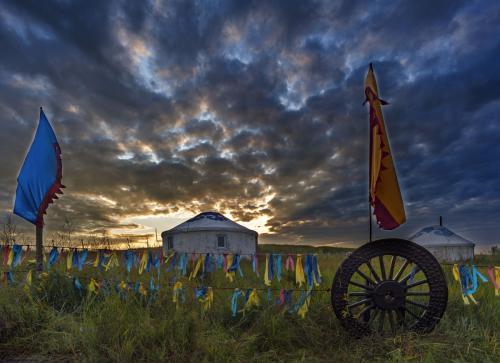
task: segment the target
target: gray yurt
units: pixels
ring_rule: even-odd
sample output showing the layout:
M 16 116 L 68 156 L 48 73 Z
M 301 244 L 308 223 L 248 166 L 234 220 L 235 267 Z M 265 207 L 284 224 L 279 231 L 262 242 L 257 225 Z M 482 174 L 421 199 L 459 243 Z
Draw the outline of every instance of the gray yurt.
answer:
M 442 225 L 442 218 L 439 225 L 425 227 L 411 237 L 410 240 L 421 245 L 427 249 L 441 262 L 452 262 L 468 260 L 474 258 L 474 243 L 460 236 Z
M 258 240 L 258 233 L 234 222 L 221 214 L 216 212 L 203 212 L 169 230 L 162 232 L 163 249 L 167 252 L 171 250 L 182 253 L 190 253 L 194 252 L 219 254 L 220 253 L 229 253 L 249 255 L 256 253 Z

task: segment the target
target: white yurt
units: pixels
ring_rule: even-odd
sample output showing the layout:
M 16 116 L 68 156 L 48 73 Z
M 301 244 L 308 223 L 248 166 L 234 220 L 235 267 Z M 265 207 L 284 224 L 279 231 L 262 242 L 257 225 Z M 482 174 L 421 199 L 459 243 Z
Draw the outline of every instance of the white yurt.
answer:
M 463 261 L 471 259 L 474 257 L 474 243 L 464 238 L 443 226 L 441 217 L 439 225 L 430 226 L 422 229 L 411 237 L 410 240 L 426 248 L 441 262 L 452 262 Z
M 216 212 L 203 212 L 169 230 L 162 232 L 163 247 L 164 251 L 174 251 L 182 253 L 190 253 L 194 252 L 219 254 L 220 253 L 256 254 L 258 239 L 258 233 L 234 222 L 221 214 Z

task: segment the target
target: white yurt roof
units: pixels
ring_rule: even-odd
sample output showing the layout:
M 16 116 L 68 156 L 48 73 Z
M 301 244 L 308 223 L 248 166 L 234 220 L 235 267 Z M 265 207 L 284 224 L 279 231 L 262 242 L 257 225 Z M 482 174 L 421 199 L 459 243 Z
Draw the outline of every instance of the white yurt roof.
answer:
M 442 247 L 472 247 L 476 244 L 464 238 L 445 227 L 441 225 L 432 226 L 426 227 L 422 229 L 411 237 L 410 236 L 410 240 L 423 246 Z
M 255 235 L 258 233 L 232 221 L 218 212 L 203 212 L 171 229 L 164 232 L 161 234 L 170 234 L 200 231 L 227 231 L 245 233 Z

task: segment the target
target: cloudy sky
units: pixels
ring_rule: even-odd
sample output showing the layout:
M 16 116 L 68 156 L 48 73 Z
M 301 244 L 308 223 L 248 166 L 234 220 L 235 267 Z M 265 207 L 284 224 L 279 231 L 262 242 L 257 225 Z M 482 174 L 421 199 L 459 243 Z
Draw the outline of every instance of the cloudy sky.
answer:
M 77 230 L 86 232 L 139 233 L 165 230 L 199 211 L 216 210 L 260 232 L 261 241 L 299 243 L 359 243 L 367 240 L 367 191 L 368 115 L 363 103 L 363 80 L 369 62 L 373 62 L 383 98 L 392 103 L 384 111 L 409 222 L 394 232 L 376 231 L 375 237 L 396 236 L 407 237 L 421 227 L 436 223 L 440 214 L 448 227 L 480 244 L 500 244 L 500 7 L 497 1 L 290 1 L 94 1 L 0 1 L 0 211 L 11 212 L 16 188 L 16 177 L 38 121 L 38 107 L 42 105 L 59 138 L 63 156 L 65 195 L 49 208 L 48 229 L 56 231 L 68 217 Z M 19 227 L 29 226 L 16 217 Z

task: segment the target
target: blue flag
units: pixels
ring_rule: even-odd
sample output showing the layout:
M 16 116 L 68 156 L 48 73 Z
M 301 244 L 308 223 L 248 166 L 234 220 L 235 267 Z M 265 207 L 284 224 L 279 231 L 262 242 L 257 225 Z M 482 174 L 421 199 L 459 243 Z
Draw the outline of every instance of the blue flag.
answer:
M 65 187 L 61 184 L 62 174 L 62 170 L 61 151 L 54 132 L 42 109 L 40 107 L 40 117 L 38 126 L 33 141 L 24 161 L 18 177 L 18 183 L 14 208 L 14 213 L 30 222 L 39 226 L 43 226 L 43 215 L 50 204 L 57 198 L 56 193 L 62 194 L 61 188 Z

